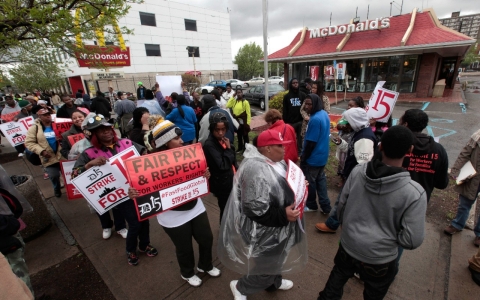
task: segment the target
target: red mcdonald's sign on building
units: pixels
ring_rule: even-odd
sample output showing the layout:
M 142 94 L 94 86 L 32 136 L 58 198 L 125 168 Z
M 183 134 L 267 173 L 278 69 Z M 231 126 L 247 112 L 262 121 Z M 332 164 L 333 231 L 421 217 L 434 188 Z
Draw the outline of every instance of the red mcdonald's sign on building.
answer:
M 77 52 L 76 55 L 78 63 L 80 67 L 95 67 L 99 66 L 110 67 L 123 67 L 130 66 L 130 50 L 128 46 L 126 51 L 122 51 L 119 46 L 107 46 L 103 47 L 92 45 L 87 45 L 84 47 L 88 50 L 85 52 Z

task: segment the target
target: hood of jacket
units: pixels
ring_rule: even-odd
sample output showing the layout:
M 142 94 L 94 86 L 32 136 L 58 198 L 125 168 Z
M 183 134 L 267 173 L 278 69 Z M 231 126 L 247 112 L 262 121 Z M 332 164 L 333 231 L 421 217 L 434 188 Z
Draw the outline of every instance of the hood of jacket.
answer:
M 422 155 L 433 152 L 434 150 L 435 143 L 434 138 L 425 134 L 421 133 L 413 133 L 414 135 L 414 147 L 413 154 L 416 155 Z
M 358 107 L 354 107 L 356 108 L 351 108 L 347 110 L 343 113 L 343 118 L 345 118 L 348 122 L 354 131 L 357 132 L 361 130 L 370 126 L 369 119 L 365 110 L 365 109 Z
M 385 194 L 390 193 L 399 189 L 410 183 L 411 179 L 409 172 L 404 169 L 400 167 L 394 167 L 386 165 L 380 159 L 376 159 L 364 164 L 358 165 L 363 168 L 362 172 L 366 177 L 366 183 L 365 187 L 370 193 L 381 195 Z
M 289 82 L 288 89 L 289 93 L 299 93 L 300 91 L 299 87 L 298 87 L 295 89 L 294 89 L 292 84 L 293 80 L 297 80 L 298 82 L 298 79 L 294 77 L 295 78 L 292 78 Z
M 312 101 L 312 108 L 310 114 L 311 115 L 315 114 L 317 112 L 322 110 L 323 108 L 323 103 L 319 96 L 315 94 L 309 94 L 308 96 Z

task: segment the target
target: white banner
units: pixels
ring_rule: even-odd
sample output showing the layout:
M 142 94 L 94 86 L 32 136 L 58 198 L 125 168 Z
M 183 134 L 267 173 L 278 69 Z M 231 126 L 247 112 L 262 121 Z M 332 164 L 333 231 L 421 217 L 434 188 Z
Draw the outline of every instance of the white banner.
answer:
M 20 119 L 16 122 L 11 122 L 0 124 L 0 129 L 9 142 L 13 147 L 24 144 L 26 137 L 27 131 L 32 125 L 34 121 L 33 117 L 31 116 L 24 118 Z
M 178 206 L 184 202 L 188 202 L 190 200 L 195 199 L 202 195 L 208 193 L 208 180 L 202 176 L 190 181 L 185 182 L 179 185 L 174 186 L 160 191 L 161 200 L 164 211 L 174 207 Z
M 160 90 L 165 98 L 170 97 L 171 93 L 175 92 L 179 94 L 182 94 L 182 89 L 181 85 L 182 79 L 180 75 L 175 75 L 173 76 L 156 76 L 156 82 L 159 84 Z
M 129 189 L 128 178 L 124 166 L 123 161 L 130 157 L 140 156 L 134 146 L 127 149 L 110 158 L 104 166 L 96 166 L 91 168 L 72 180 L 73 185 L 81 192 L 83 196 L 100 215 L 101 215 L 115 206 L 129 199 L 128 196 L 128 187 Z
M 399 95 L 398 92 L 393 91 L 383 88 L 385 81 L 379 81 L 376 86 L 369 101 L 369 103 L 366 109 L 367 111 L 367 116 L 374 119 L 379 122 L 387 122 L 391 115 Z

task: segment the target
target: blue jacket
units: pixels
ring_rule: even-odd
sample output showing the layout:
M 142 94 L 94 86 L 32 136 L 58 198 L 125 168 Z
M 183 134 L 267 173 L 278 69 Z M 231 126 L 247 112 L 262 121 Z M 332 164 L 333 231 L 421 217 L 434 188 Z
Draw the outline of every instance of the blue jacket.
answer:
M 182 104 L 182 108 L 185 114 L 184 119 L 181 115 L 178 108 L 174 108 L 170 114 L 166 116 L 166 119 L 172 122 L 177 126 L 182 129 L 183 134 L 181 139 L 185 142 L 189 142 L 194 140 L 196 136 L 196 131 L 195 126 L 197 119 L 194 110 L 190 107 Z

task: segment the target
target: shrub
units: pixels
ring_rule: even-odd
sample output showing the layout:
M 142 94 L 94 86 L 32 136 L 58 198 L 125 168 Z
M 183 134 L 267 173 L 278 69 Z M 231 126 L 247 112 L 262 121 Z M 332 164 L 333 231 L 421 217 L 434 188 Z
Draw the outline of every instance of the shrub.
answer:
M 269 108 L 272 109 L 276 109 L 280 111 L 281 112 L 283 112 L 283 100 L 284 96 L 289 92 L 287 91 L 283 91 L 285 92 L 280 92 L 275 95 L 270 99 L 269 104 Z

